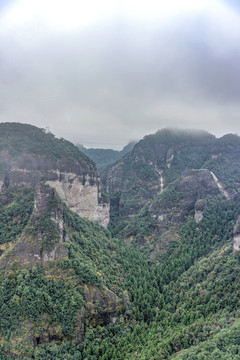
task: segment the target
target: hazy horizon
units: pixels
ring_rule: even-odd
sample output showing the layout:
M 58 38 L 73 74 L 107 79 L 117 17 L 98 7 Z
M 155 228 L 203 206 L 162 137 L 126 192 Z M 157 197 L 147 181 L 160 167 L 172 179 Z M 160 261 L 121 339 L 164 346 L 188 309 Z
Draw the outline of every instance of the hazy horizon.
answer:
M 82 146 L 86 148 L 87 149 L 93 148 L 94 149 L 98 149 L 115 150 L 119 151 L 123 150 L 123 148 L 133 142 L 137 143 L 141 140 L 146 136 L 155 134 L 159 131 L 165 130 L 169 130 L 172 132 L 183 132 L 191 134 L 191 133 L 195 133 L 200 135 L 202 133 L 206 133 L 214 136 L 217 138 L 219 138 L 225 135 L 233 134 L 239 136 L 239 134 L 235 133 L 231 133 L 227 132 L 222 134 L 218 136 L 204 129 L 183 128 L 177 127 L 172 127 L 168 126 L 170 127 L 165 127 L 157 130 L 156 132 L 152 133 L 148 133 L 144 134 L 141 138 L 135 139 L 133 139 L 122 145 L 112 143 L 110 148 L 109 143 L 105 144 L 101 142 L 97 143 L 87 143 L 83 144 L 79 142 L 74 142 L 72 141 L 76 146 Z M 55 137 L 60 138 L 63 136 L 58 136 L 49 129 L 49 127 L 44 127 L 41 129 L 43 129 L 47 132 L 51 132 Z M 68 138 L 62 137 L 66 140 L 70 141 L 72 140 L 66 139 Z M 31 124 L 27 124 L 30 125 L 36 126 L 37 125 Z M 25 125 L 28 123 L 21 123 Z
M 64 1 L 48 0 L 9 0 L 0 3 L 0 77 L 0 121 L 29 123 L 43 128 L 47 127 L 58 137 L 63 137 L 75 143 L 82 144 L 87 147 L 110 148 L 120 149 L 133 140 L 137 140 L 162 128 L 171 127 L 204 129 L 218 137 L 227 133 L 240 133 L 240 4 L 233 0 L 184 0 L 180 2 L 176 0 L 163 1 L 109 0 L 84 2 L 75 0 Z

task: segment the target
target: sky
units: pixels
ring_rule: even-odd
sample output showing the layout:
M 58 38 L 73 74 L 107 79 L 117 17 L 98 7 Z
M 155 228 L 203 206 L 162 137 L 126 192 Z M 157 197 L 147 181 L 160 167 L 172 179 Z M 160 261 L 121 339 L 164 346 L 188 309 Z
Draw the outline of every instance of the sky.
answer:
M 139 139 L 162 128 L 174 127 L 206 130 L 218 136 L 228 133 L 240 133 L 240 2 L 235 0 L 72 0 L 0 0 L 0 121 L 29 123 L 43 128 L 47 128 L 58 137 L 63 137 L 75 143 L 80 143 L 88 147 L 98 147 L 120 149 L 130 141 Z

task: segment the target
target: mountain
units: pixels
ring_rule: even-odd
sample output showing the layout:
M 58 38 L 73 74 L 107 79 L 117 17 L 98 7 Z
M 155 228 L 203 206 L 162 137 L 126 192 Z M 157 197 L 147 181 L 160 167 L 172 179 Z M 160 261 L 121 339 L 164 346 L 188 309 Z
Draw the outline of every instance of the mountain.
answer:
M 195 131 L 164 129 L 143 138 L 123 157 L 105 168 L 100 178 L 93 162 L 69 142 L 30 125 L 2 123 L 0 127 L 0 167 L 1 171 L 0 216 L 0 359 L 120 360 L 147 359 L 154 360 L 239 359 L 240 349 L 240 195 L 240 138 L 236 135 L 226 135 L 219 139 L 203 131 Z M 109 201 L 110 197 L 110 222 L 108 225 Z
M 111 198 L 111 217 L 113 226 L 117 223 L 139 213 L 146 203 L 168 187 L 169 185 L 173 186 L 174 182 L 188 176 L 187 171 L 198 170 L 205 170 L 212 174 L 212 180 L 232 197 L 238 196 L 240 188 L 239 175 L 240 138 L 236 135 L 228 135 L 218 139 L 204 131 L 192 131 L 164 129 L 153 135 L 147 136 L 135 145 L 134 149 L 121 160 L 107 169 L 102 175 L 102 181 Z M 192 179 L 196 180 L 196 175 Z
M 82 145 L 78 145 L 78 148 L 91 159 L 95 162 L 97 168 L 100 172 L 104 170 L 104 168 L 120 159 L 126 154 L 131 151 L 136 143 L 137 142 L 131 142 L 128 144 L 120 151 L 109 149 L 86 148 Z
M 40 182 L 43 181 L 55 188 L 59 195 L 73 211 L 86 218 L 97 221 L 102 225 L 107 226 L 109 218 L 109 208 L 107 199 L 103 196 L 101 182 L 94 163 L 84 154 L 80 152 L 78 148 L 66 140 L 55 138 L 53 134 L 47 133 L 42 129 L 37 128 L 33 126 L 15 123 L 0 123 L 0 188 L 5 189 L 11 186 L 22 186 L 33 187 Z

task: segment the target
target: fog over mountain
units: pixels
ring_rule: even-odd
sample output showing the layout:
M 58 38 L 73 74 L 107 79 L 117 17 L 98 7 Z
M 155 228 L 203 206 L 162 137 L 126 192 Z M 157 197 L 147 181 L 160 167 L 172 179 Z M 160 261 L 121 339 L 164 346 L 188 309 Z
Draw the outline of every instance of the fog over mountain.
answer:
M 237 1 L 208 0 L 202 1 L 180 1 L 156 2 L 152 0 L 147 2 L 128 1 L 104 1 L 100 4 L 95 1 L 86 2 L 73 0 L 59 2 L 54 0 L 46 1 L 15 0 L 1 2 L 0 9 L 0 100 L 0 120 L 29 123 L 42 127 L 48 126 L 53 133 L 88 147 L 109 147 L 121 149 L 125 144 L 167 126 L 174 126 L 186 128 L 203 128 L 218 136 L 227 132 L 240 133 L 239 117 L 240 71 L 240 15 Z

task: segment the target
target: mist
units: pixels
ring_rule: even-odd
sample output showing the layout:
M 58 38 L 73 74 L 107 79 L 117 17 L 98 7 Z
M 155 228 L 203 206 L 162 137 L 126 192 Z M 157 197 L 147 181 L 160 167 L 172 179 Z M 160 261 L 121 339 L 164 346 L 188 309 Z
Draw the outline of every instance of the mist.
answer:
M 28 123 L 41 127 L 47 127 L 56 135 L 89 147 L 121 148 L 131 140 L 139 139 L 145 135 L 166 127 L 174 127 L 206 130 L 218 136 L 228 133 L 240 133 L 239 113 L 240 115 L 240 16 L 238 2 L 203 1 L 204 6 L 195 6 L 185 3 L 185 8 L 176 8 L 174 12 L 161 5 L 146 12 L 147 7 L 138 10 L 134 1 L 128 5 L 116 1 L 116 6 L 106 4 L 101 14 L 88 10 L 88 17 L 70 20 L 77 2 L 64 3 L 67 9 L 65 18 L 63 5 L 61 16 L 57 13 L 57 3 L 53 0 L 51 9 L 44 8 L 44 2 L 35 14 L 28 0 L 6 2 L 0 13 L 0 77 L 0 122 L 10 121 Z M 51 17 L 51 10 L 54 15 L 54 3 L 56 8 L 55 17 Z M 149 7 L 154 7 L 155 2 L 150 2 Z

